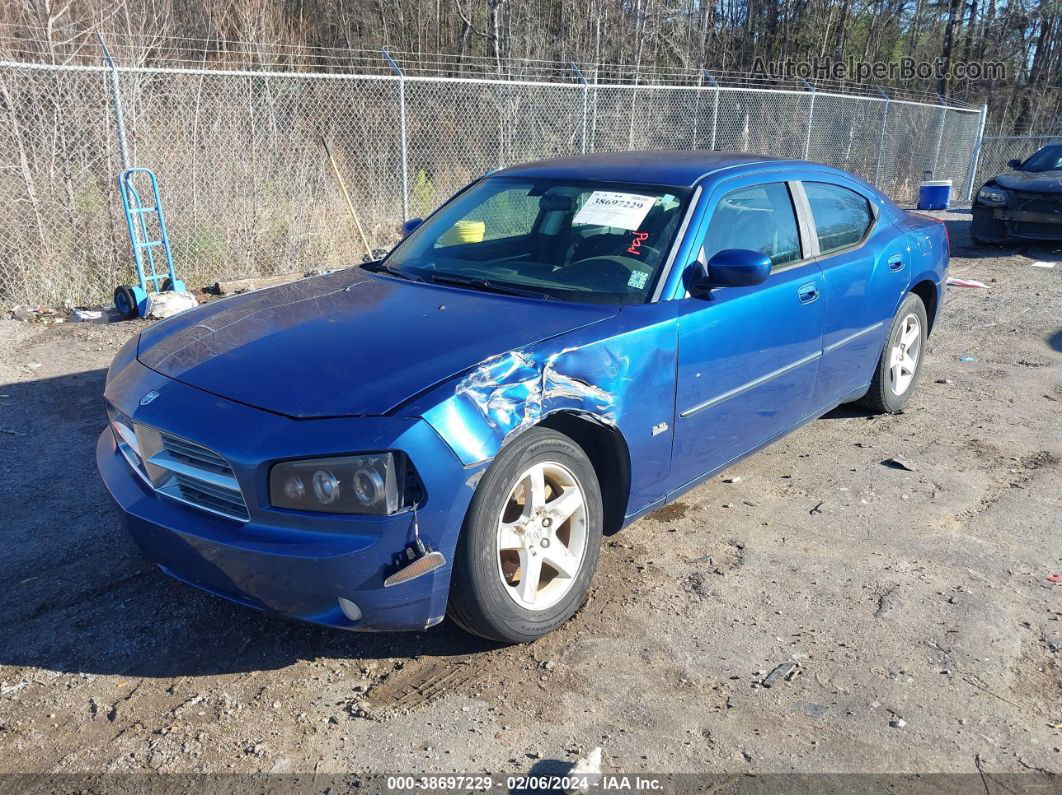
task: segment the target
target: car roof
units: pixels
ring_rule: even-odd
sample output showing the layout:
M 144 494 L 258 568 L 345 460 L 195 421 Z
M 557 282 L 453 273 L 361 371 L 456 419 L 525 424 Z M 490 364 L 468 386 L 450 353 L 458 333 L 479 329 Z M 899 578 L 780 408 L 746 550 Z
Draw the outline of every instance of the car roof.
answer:
M 491 176 L 589 180 L 684 187 L 691 187 L 711 173 L 737 166 L 771 163 L 800 162 L 761 154 L 697 150 L 664 150 L 660 151 L 631 151 L 590 154 L 535 161 L 494 171 Z

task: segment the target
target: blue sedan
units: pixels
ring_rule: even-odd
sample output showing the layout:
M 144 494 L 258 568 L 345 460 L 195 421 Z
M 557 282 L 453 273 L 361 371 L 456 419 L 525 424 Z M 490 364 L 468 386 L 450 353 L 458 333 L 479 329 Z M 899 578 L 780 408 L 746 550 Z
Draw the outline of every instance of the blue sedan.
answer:
M 563 624 L 583 603 L 596 567 L 601 538 L 686 492 L 715 473 L 845 402 L 859 401 L 871 412 L 898 412 L 914 392 L 942 298 L 949 255 L 945 225 L 904 211 L 862 180 L 832 167 L 753 155 L 701 152 L 603 154 L 537 162 L 498 171 L 466 187 L 424 222 L 408 221 L 404 240 L 382 261 L 214 302 L 151 327 L 121 350 L 109 371 L 105 394 L 110 423 L 96 445 L 100 474 L 143 553 L 174 578 L 248 606 L 348 630 L 424 629 L 449 616 L 468 631 L 503 642 L 528 642 Z

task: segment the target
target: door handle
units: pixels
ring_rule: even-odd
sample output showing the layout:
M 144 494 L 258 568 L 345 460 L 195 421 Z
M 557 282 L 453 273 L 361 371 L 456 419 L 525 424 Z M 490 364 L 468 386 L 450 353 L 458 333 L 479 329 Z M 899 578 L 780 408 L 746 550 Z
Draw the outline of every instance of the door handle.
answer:
M 889 269 L 892 271 L 899 271 L 903 269 L 904 265 L 901 255 L 896 254 L 889 257 L 888 261 Z
M 819 296 L 818 286 L 813 283 L 809 283 L 798 288 L 798 298 L 800 302 L 806 304 L 815 301 Z

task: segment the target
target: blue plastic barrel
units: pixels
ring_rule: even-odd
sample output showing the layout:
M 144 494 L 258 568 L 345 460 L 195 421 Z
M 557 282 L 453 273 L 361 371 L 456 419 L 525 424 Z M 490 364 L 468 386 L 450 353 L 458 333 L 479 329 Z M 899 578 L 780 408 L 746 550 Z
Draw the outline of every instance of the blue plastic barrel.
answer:
M 918 209 L 925 210 L 940 210 L 949 208 L 952 185 L 952 180 L 925 181 L 920 183 L 919 192 Z

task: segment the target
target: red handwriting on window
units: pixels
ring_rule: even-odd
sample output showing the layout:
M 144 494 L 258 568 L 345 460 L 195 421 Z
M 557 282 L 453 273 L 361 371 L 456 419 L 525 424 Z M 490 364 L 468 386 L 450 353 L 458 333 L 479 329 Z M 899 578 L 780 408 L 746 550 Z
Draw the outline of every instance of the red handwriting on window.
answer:
M 638 256 L 640 255 L 639 249 L 643 242 L 648 238 L 649 233 L 645 232 L 638 231 L 633 232 L 634 238 L 630 246 L 627 251 L 632 254 Z

